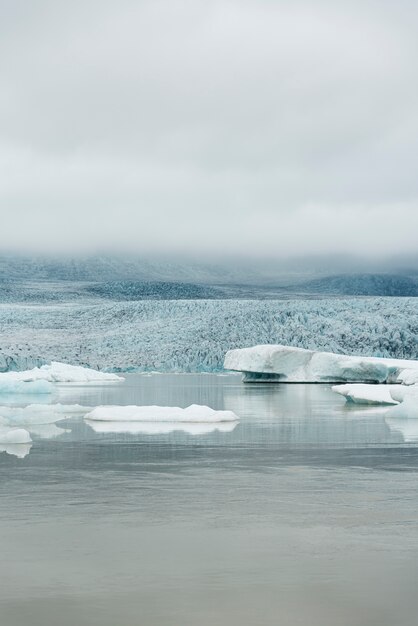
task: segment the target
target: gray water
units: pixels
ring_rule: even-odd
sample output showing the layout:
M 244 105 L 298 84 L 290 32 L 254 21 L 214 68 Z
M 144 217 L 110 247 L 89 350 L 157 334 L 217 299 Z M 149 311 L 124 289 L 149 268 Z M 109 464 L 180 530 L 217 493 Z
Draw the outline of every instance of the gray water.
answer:
M 78 416 L 33 432 L 34 445 L 15 456 L 13 448 L 0 454 L 0 626 L 224 626 L 295 626 L 412 626 L 418 622 L 416 606 L 418 539 L 418 424 L 413 420 L 388 420 L 384 410 L 349 406 L 326 385 L 243 385 L 238 376 L 196 375 L 130 375 L 122 385 L 62 387 L 56 401 L 94 406 L 98 404 L 153 404 L 186 406 L 192 402 L 235 411 L 242 420 L 233 428 L 200 434 L 178 431 L 162 433 L 148 432 L 152 427 L 137 426 L 138 432 L 96 432 Z

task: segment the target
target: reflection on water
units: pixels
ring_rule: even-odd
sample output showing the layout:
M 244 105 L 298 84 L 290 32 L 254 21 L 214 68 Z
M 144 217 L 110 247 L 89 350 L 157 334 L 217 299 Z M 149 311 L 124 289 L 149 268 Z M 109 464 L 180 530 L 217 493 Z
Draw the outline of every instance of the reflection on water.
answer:
M 418 442 L 418 419 L 396 418 L 392 418 L 386 417 L 385 420 L 386 423 L 392 431 L 396 432 L 401 434 L 404 442 Z
M 33 444 L 29 443 L 27 444 L 0 444 L 0 452 L 5 452 L 5 453 L 16 457 L 21 459 L 26 457 L 29 453 Z
M 49 424 L 31 424 L 25 427 L 30 433 L 33 438 L 39 437 L 41 439 L 52 439 L 60 436 L 66 433 L 71 433 L 71 429 L 67 429 L 59 427 L 54 423 Z
M 98 421 L 85 419 L 85 422 L 97 433 L 105 434 L 114 433 L 142 434 L 153 435 L 165 435 L 178 431 L 186 433 L 190 435 L 206 435 L 217 431 L 223 433 L 229 433 L 233 431 L 237 425 L 237 422 L 221 422 L 212 424 L 208 423 L 188 423 L 146 422 Z
M 0 480 L 0 547 L 2 558 L 0 589 L 1 626 L 136 626 L 269 626 L 302 624 L 312 626 L 411 626 L 416 623 L 416 589 L 418 553 L 417 500 L 418 440 L 413 421 L 385 419 L 385 412 L 347 405 L 344 400 L 324 385 L 242 385 L 239 376 L 184 375 L 129 376 L 122 385 L 60 386 L 54 401 L 72 405 L 126 404 L 185 406 L 195 403 L 233 411 L 242 419 L 236 424 L 86 423 L 81 413 L 67 414 L 61 422 L 41 425 L 29 424 L 34 446 L 0 446 Z

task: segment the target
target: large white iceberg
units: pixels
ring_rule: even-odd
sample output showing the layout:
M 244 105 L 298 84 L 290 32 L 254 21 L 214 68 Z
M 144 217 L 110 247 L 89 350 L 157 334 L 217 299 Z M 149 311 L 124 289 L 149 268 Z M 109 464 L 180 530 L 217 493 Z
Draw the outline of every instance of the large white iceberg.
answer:
M 281 345 L 261 345 L 249 348 L 231 350 L 226 354 L 224 364 L 225 369 L 244 372 L 244 381 L 249 382 L 265 381 L 326 383 L 334 382 L 394 383 L 399 381 L 405 384 L 413 382 L 415 374 L 418 378 L 418 362 L 400 359 L 354 356 L 315 351 Z
M 239 419 L 232 411 L 218 411 L 206 406 L 196 405 L 192 405 L 184 409 L 177 407 L 149 406 L 137 406 L 98 406 L 89 413 L 85 415 L 85 419 L 95 421 L 148 422 L 172 422 L 195 423 L 204 423 L 233 422 Z
M 103 372 L 85 367 L 71 365 L 53 361 L 50 364 L 24 371 L 17 372 L 13 371 L 0 373 L 0 388 L 10 381 L 27 383 L 35 381 L 46 381 L 50 383 L 82 383 L 112 381 L 120 381 L 125 379 L 115 374 Z

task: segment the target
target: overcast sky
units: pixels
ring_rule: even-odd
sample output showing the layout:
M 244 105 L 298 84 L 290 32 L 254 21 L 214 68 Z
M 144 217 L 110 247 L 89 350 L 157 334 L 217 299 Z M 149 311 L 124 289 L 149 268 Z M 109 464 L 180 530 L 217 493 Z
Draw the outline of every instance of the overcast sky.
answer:
M 418 2 L 409 0 L 161 0 L 0 0 L 0 248 L 43 251 L 94 251 L 98 249 L 203 254 L 293 255 L 334 252 L 382 254 L 416 251 L 418 226 Z

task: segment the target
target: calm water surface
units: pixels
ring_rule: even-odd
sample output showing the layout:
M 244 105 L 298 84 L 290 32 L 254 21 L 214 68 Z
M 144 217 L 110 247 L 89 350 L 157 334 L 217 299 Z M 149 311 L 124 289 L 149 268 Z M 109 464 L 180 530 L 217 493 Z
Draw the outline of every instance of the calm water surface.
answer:
M 225 626 L 296 626 L 413 626 L 417 623 L 416 592 L 418 581 L 418 421 L 385 419 L 385 410 L 350 407 L 326 385 L 243 385 L 238 376 L 196 375 L 130 375 L 122 385 L 62 387 L 55 401 L 93 406 L 100 404 L 152 404 L 186 406 L 192 402 L 235 411 L 241 419 L 238 425 L 223 424 L 219 430 L 185 427 L 187 432 L 157 425 L 89 426 L 79 415 L 53 425 L 33 428 L 33 446 L 0 452 L 0 626 Z M 2 404 L 19 399 L 2 398 Z

